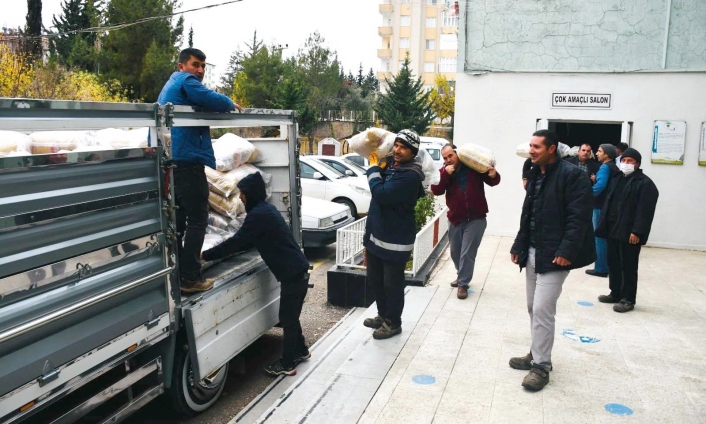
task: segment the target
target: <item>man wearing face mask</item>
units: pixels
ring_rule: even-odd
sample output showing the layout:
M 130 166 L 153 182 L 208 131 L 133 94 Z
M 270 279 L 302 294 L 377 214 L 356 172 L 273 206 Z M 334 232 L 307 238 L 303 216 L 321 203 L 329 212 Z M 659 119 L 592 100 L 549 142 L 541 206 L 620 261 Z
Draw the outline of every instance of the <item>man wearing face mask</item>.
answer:
M 646 244 L 651 228 L 659 193 L 653 181 L 640 170 L 641 154 L 633 148 L 627 148 L 622 154 L 620 166 L 621 173 L 611 180 L 596 232 L 597 237 L 608 238 L 608 261 L 610 294 L 598 296 L 598 300 L 603 303 L 615 303 L 613 310 L 621 313 L 633 310 L 636 300 L 639 255 L 642 245 Z

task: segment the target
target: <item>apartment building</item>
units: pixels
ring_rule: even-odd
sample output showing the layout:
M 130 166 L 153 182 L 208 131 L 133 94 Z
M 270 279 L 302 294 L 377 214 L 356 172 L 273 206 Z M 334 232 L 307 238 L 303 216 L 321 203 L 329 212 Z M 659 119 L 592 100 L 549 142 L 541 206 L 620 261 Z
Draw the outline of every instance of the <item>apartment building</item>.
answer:
M 381 47 L 378 52 L 381 63 L 377 76 L 381 84 L 381 89 L 385 90 L 385 78 L 392 78 L 401 67 L 408 54 L 411 61 L 411 68 L 415 76 L 421 76 L 426 87 L 433 87 L 437 74 L 444 74 L 449 81 L 455 81 L 458 55 L 458 1 L 444 0 L 383 0 L 379 7 L 382 23 L 378 30 L 381 40 Z

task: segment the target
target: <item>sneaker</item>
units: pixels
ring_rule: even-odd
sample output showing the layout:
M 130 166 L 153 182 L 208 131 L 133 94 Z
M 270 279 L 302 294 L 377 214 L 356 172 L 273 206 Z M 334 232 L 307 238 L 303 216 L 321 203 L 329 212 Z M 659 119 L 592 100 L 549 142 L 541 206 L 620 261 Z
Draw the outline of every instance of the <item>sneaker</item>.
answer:
M 458 280 L 456 280 L 452 282 L 451 281 L 450 286 L 455 288 L 459 286 Z
M 283 375 L 288 376 L 292 376 L 296 375 L 296 371 L 295 367 L 296 365 L 287 366 L 283 366 L 280 360 L 275 362 L 264 367 L 265 372 L 270 375 L 274 376 Z
M 606 278 L 610 275 L 606 272 L 604 273 L 602 272 L 598 272 L 594 270 L 586 270 L 585 273 L 589 275 L 599 277 Z
M 466 299 L 468 296 L 468 288 L 464 286 L 459 286 L 457 292 L 457 298 L 460 299 Z
M 616 312 L 623 313 L 631 311 L 634 309 L 634 303 L 627 300 L 626 299 L 622 299 L 619 304 L 615 304 L 612 309 Z
M 374 331 L 373 336 L 374 339 L 387 339 L 392 337 L 401 333 L 401 325 L 393 326 L 390 321 L 386 320 L 381 327 Z
M 378 315 L 376 317 L 372 318 L 366 318 L 363 323 L 365 327 L 376 329 L 378 329 L 382 326 L 384 322 L 383 318 Z
M 531 352 L 526 355 L 522 357 L 514 357 L 510 359 L 509 364 L 511 368 L 521 370 L 530 370 L 532 367 L 532 362 L 533 358 Z
M 543 369 L 538 367 L 532 367 L 530 371 L 527 376 L 523 379 L 522 386 L 529 390 L 536 391 L 541 390 L 549 381 L 549 373 Z
M 180 286 L 182 292 L 189 293 L 202 292 L 210 290 L 214 284 L 214 279 L 205 279 L 200 281 L 196 280 L 182 279 Z
M 619 303 L 619 299 L 614 297 L 613 296 L 609 294 L 610 295 L 599 295 L 598 297 L 598 301 L 602 303 Z
M 305 361 L 306 361 L 312 357 L 310 353 L 307 349 L 306 351 L 298 355 L 297 356 L 293 361 L 295 366 L 296 366 Z

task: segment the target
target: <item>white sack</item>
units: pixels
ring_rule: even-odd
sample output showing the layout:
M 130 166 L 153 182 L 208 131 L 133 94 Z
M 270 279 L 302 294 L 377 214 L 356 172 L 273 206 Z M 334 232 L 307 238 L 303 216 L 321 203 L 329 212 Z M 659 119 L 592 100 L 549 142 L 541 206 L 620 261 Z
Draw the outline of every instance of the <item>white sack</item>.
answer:
M 227 133 L 213 142 L 213 148 L 216 161 L 216 170 L 221 171 L 229 171 L 239 167 L 249 161 L 256 149 L 254 145 L 247 140 L 231 133 Z
M 4 153 L 6 154 L 11 152 L 24 151 L 29 152 L 31 148 L 31 138 L 28 136 L 22 133 L 11 131 L 0 131 L 0 153 Z
M 481 173 L 487 173 L 490 166 L 494 167 L 496 162 L 495 157 L 492 151 L 484 147 L 469 143 L 457 147 L 457 154 L 462 163 L 474 170 Z
M 368 129 L 354 136 L 348 140 L 349 145 L 354 152 L 363 157 L 367 158 L 374 153 L 381 159 L 388 155 L 391 151 L 394 145 L 396 134 L 380 128 L 368 128 Z

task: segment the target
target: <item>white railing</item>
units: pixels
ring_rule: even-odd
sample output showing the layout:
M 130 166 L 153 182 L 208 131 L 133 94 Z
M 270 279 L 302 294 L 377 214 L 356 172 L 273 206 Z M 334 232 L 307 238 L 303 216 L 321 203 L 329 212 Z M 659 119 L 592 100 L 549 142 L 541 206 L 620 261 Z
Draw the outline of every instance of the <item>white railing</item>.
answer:
M 366 269 L 362 262 L 362 256 L 364 248 L 363 244 L 363 240 L 365 232 L 367 217 L 365 217 L 337 230 L 336 265 L 340 267 L 346 267 L 356 269 Z
M 365 269 L 363 258 L 364 247 L 363 242 L 367 217 L 341 228 L 337 232 L 336 266 L 354 269 Z M 408 275 L 415 276 L 426 262 L 440 241 L 448 231 L 447 207 L 443 207 L 416 235 L 414 246 L 412 269 L 404 272 Z

